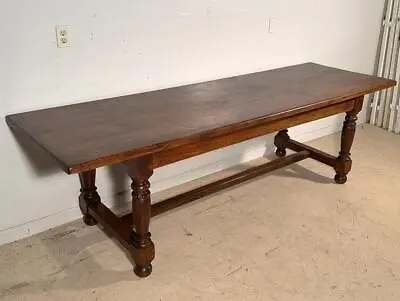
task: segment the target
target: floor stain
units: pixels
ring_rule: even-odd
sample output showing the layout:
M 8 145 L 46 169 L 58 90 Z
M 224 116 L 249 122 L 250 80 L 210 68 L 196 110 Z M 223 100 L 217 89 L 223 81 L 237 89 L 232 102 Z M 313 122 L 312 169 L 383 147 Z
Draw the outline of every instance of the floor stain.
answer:
M 214 209 L 222 206 L 234 200 L 235 199 L 231 196 L 228 196 L 228 200 L 226 200 L 217 204 L 210 206 L 206 208 L 195 213 L 194 216 L 196 216 L 205 213 Z
M 23 281 L 10 286 L 2 290 L 1 294 L 0 296 L 4 296 L 12 294 L 21 289 L 30 285 L 30 283 L 25 281 Z
M 66 269 L 62 268 L 60 269 L 48 274 L 49 277 L 52 277 L 57 275 L 61 273 Z
M 75 264 L 80 263 L 86 260 L 87 260 L 93 256 L 89 255 L 78 259 L 75 263 Z
M 187 228 L 183 226 L 184 234 L 186 236 L 190 236 L 188 237 L 193 236 L 193 232 L 192 234 Z
M 391 267 L 388 268 L 388 269 L 393 279 L 393 280 L 398 281 L 399 280 L 395 273 L 393 271 Z
M 55 271 L 48 274 L 49 277 L 52 277 L 57 275 L 63 272 L 68 269 L 72 266 L 76 264 L 78 264 L 91 258 L 92 256 L 93 255 L 88 255 L 77 259 L 73 262 L 62 267 Z
M 272 253 L 280 248 L 280 245 L 277 246 L 265 252 L 265 256 L 268 257 L 269 257 L 271 253 Z
M 79 231 L 79 229 L 71 229 L 73 230 L 69 230 L 59 233 L 58 233 L 52 236 L 46 237 L 48 238 L 43 238 L 43 240 L 47 240 L 56 241 L 64 238 L 75 232 Z
M 242 266 L 240 266 L 238 267 L 225 275 L 225 277 L 230 276 L 239 271 L 242 269 Z

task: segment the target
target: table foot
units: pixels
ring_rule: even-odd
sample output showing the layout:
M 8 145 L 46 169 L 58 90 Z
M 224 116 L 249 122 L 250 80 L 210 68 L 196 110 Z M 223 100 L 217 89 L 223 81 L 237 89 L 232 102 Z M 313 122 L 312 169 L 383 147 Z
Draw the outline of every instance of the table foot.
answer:
M 97 222 L 92 216 L 88 214 L 84 214 L 83 217 L 83 222 L 88 226 L 94 226 L 98 223 Z
M 275 153 L 277 156 L 282 157 L 286 156 L 286 151 L 285 149 L 277 148 L 276 152 Z
M 339 173 L 335 175 L 334 179 L 337 184 L 345 184 L 347 181 L 347 175 L 343 173 Z
M 152 267 L 151 263 L 146 264 L 148 265 L 136 265 L 134 268 L 134 272 L 137 276 L 141 278 L 145 278 L 149 276 L 150 275 L 152 271 Z
M 275 136 L 274 143 L 277 148 L 275 152 L 277 156 L 282 157 L 286 156 L 286 152 L 287 144 L 290 138 L 288 134 L 288 130 L 286 129 L 279 131 L 277 135 Z

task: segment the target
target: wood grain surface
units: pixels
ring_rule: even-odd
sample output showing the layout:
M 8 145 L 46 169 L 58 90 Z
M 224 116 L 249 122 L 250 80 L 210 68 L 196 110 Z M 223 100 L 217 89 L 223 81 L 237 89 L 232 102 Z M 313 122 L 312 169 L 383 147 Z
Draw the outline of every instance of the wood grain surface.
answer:
M 7 116 L 6 120 L 11 127 L 23 132 L 29 136 L 59 162 L 67 173 L 76 173 L 158 152 L 201 141 L 220 135 L 228 135 L 236 131 L 296 115 L 305 112 L 329 106 L 395 85 L 394 81 L 332 68 L 312 63 L 298 65 L 202 83 L 155 91 L 23 113 Z

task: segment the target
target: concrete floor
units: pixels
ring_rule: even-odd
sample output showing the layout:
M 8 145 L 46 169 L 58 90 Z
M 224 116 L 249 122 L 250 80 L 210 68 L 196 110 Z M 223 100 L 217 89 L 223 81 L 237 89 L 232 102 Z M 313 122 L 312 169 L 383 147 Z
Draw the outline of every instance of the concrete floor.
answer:
M 333 170 L 310 159 L 217 194 L 153 219 L 151 228 L 156 248 L 156 257 L 151 278 L 139 279 L 133 275 L 130 262 L 117 243 L 109 238 L 98 227 L 86 227 L 79 221 L 59 227 L 36 236 L 0 247 L 0 300 L 144 300 L 148 301 L 189 300 L 320 300 L 400 300 L 400 141 L 400 137 L 370 126 L 358 129 L 353 151 L 354 164 L 347 185 L 337 185 L 332 182 Z M 339 134 L 312 141 L 311 145 L 337 154 Z M 159 198 L 229 173 L 224 172 L 162 193 Z

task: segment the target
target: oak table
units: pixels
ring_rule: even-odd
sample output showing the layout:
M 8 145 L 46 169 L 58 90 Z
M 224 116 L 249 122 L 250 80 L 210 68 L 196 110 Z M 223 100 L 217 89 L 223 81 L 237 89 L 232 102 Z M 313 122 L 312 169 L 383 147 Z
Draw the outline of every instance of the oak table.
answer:
M 195 200 L 209 194 L 284 166 L 309 158 L 319 161 L 334 168 L 336 183 L 345 184 L 352 163 L 350 151 L 355 133 L 357 115 L 362 108 L 364 95 L 394 86 L 396 81 L 341 70 L 312 63 L 299 65 L 185 86 L 58 107 L 6 116 L 7 122 L 12 129 L 27 135 L 57 161 L 67 174 L 78 173 L 81 185 L 79 203 L 84 222 L 88 225 L 99 223 L 112 232 L 131 254 L 135 263 L 134 272 L 142 278 L 151 274 L 155 250 L 149 230 L 150 217 Z M 149 179 L 156 168 L 279 130 L 275 138 L 276 154 L 281 158 L 157 203 L 151 204 Z M 132 181 L 132 215 L 119 217 L 102 203 L 95 185 L 96 168 L 123 162 Z M 287 128 L 343 112 L 347 112 L 342 132 L 340 153 L 337 157 L 290 139 Z M 294 150 L 294 154 L 286 155 L 286 149 Z

